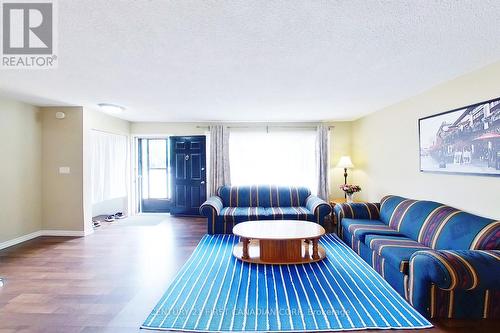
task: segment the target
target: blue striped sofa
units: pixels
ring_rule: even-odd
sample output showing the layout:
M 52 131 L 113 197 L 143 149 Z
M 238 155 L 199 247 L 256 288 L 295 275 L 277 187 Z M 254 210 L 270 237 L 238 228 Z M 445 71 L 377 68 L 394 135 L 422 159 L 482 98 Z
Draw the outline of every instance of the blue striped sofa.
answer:
M 217 192 L 217 196 L 212 196 L 200 206 L 200 214 L 208 218 L 208 234 L 231 234 L 235 224 L 246 221 L 255 220 L 276 220 L 281 219 L 304 220 L 316 222 L 322 224 L 325 217 L 331 213 L 331 209 L 330 205 L 316 196 L 311 195 L 310 189 L 302 187 L 293 187 L 262 185 L 257 186 L 224 186 L 219 188 Z
M 380 274 L 421 313 L 429 318 L 500 318 L 500 222 L 470 214 L 442 204 L 430 201 L 413 200 L 393 195 L 382 198 L 381 203 L 359 203 L 336 205 L 335 212 L 341 238 Z

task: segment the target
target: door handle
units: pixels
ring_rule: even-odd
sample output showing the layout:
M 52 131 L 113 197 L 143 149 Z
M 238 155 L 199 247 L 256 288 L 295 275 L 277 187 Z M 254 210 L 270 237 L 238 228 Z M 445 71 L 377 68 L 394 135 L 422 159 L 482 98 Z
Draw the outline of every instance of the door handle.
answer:
M 205 181 L 201 181 L 200 184 L 205 184 Z
M 185 159 L 186 161 L 189 160 L 190 156 L 189 158 L 189 155 L 185 155 Z

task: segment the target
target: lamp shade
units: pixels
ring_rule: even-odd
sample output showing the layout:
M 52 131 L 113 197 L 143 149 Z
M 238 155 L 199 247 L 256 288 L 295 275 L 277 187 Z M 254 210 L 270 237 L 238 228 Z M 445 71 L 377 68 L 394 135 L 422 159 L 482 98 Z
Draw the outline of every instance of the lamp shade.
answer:
M 350 156 L 342 156 L 339 161 L 337 165 L 338 168 L 353 168 L 354 166 L 351 160 Z

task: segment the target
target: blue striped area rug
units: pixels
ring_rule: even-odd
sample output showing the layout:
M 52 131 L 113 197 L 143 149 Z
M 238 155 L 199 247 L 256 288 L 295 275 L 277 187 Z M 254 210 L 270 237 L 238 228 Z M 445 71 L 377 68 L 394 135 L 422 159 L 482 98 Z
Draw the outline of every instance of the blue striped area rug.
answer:
M 427 328 L 433 326 L 394 291 L 382 278 L 335 235 L 324 235 L 320 242 L 327 252 L 327 258 L 320 262 L 301 265 L 272 265 L 243 263 L 232 256 L 232 249 L 240 238 L 232 235 L 205 235 L 200 243 L 143 325 L 144 329 L 202 332 L 225 332 L 229 331 L 262 332 L 305 332 L 392 328 L 403 329 Z

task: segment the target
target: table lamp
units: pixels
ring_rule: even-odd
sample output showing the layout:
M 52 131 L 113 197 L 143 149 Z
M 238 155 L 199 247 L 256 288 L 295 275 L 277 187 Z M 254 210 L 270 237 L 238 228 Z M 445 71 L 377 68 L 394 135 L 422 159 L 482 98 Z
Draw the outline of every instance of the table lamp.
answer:
M 351 160 L 350 156 L 342 156 L 339 161 L 337 165 L 338 168 L 343 168 L 344 170 L 344 184 L 347 184 L 347 175 L 348 177 L 347 169 L 349 168 L 353 168 L 354 166 Z

